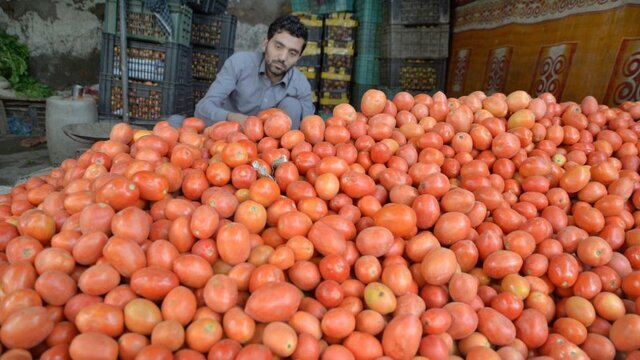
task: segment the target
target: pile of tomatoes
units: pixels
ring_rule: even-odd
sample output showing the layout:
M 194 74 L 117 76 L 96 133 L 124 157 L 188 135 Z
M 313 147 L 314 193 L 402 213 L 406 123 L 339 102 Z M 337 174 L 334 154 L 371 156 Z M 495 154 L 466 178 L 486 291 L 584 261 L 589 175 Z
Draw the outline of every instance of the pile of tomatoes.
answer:
M 4 359 L 270 359 L 274 357 L 300 359 L 583 359 L 640 359 L 640 195 L 639 155 L 640 103 L 625 103 L 615 109 L 597 103 L 594 98 L 560 103 L 548 92 L 534 99 L 524 91 L 487 96 L 480 91 L 458 98 L 401 92 L 390 99 L 374 88 L 363 95 L 361 113 L 348 104 L 338 105 L 328 121 L 314 115 L 303 118 L 300 130 L 291 130 L 291 119 L 279 109 L 269 109 L 247 119 L 244 125 L 224 121 L 208 127 L 198 118 L 187 118 L 179 130 L 160 120 L 152 130 L 140 130 L 123 123 L 113 126 L 109 140 L 99 141 L 77 159 L 68 159 L 46 176 L 32 177 L 0 197 L 0 338 Z

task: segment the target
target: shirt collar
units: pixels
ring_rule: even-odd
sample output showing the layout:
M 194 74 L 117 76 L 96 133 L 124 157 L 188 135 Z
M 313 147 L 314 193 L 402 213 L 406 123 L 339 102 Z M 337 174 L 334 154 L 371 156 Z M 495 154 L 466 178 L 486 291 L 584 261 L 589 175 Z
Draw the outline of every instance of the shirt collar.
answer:
M 290 80 L 293 75 L 293 67 L 287 71 L 284 75 L 282 79 L 277 83 L 273 85 L 282 84 L 285 86 L 285 87 L 289 85 Z M 266 65 L 264 52 L 261 52 L 261 59 L 259 67 L 259 74 L 265 76 L 266 79 L 270 82 L 271 80 L 267 77 L 266 72 Z

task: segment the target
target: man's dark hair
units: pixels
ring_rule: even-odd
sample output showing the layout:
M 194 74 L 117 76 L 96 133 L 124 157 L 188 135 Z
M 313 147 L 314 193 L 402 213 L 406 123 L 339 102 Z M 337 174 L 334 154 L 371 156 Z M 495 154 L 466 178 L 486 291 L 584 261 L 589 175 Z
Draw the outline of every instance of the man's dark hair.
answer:
M 269 40 L 278 33 L 285 31 L 292 35 L 293 37 L 302 38 L 304 41 L 303 46 L 301 52 L 305 49 L 308 37 L 308 31 L 306 27 L 300 20 L 297 16 L 291 14 L 280 17 L 270 24 L 268 30 L 267 39 Z

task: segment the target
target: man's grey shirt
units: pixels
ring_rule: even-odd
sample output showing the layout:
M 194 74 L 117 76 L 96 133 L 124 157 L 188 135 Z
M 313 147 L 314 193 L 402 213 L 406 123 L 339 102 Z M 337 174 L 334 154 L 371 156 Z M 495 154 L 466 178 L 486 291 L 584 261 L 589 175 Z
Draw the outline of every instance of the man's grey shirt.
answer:
M 229 112 L 239 113 L 247 115 L 256 115 L 262 110 L 276 107 L 286 97 L 291 97 L 299 100 L 302 108 L 302 116 L 313 114 L 315 110 L 312 101 L 311 87 L 307 79 L 297 68 L 293 67 L 285 74 L 280 82 L 273 84 L 266 74 L 264 56 L 264 52 L 238 52 L 228 58 L 204 97 L 196 104 L 195 116 L 209 122 L 217 122 L 226 120 Z

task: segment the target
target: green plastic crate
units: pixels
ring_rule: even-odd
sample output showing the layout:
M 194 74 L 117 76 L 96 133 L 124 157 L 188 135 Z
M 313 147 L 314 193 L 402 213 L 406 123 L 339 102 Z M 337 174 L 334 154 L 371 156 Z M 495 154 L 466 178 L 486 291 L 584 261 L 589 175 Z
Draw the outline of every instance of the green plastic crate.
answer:
M 321 5 L 319 7 L 318 14 L 326 14 L 340 12 L 353 12 L 354 8 L 354 0 L 326 0 L 324 1 L 320 1 Z
M 192 18 L 193 14 L 190 7 L 171 1 L 168 2 L 168 7 L 172 22 L 172 35 L 169 39 L 157 23 L 154 13 L 139 0 L 127 0 L 127 37 L 129 38 L 159 43 L 171 42 L 190 47 L 191 37 Z M 104 32 L 115 35 L 119 35 L 119 17 L 118 0 L 106 0 L 105 8 L 104 27 Z
M 380 39 L 379 24 L 375 23 L 367 22 L 360 22 L 358 28 L 356 39 L 356 51 L 358 55 L 362 55 L 379 56 L 380 52 Z
M 319 6 L 316 0 L 290 0 L 292 12 L 297 12 L 313 14 L 318 14 Z
M 356 0 L 355 5 L 355 10 L 356 16 L 360 22 L 380 23 L 382 20 L 382 0 Z
M 355 58 L 354 81 L 358 83 L 367 84 L 376 84 L 380 82 L 380 63 L 377 57 L 369 55 L 360 55 Z

